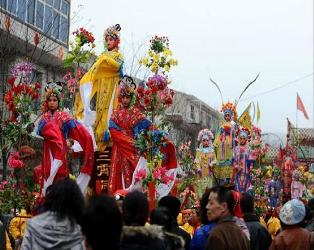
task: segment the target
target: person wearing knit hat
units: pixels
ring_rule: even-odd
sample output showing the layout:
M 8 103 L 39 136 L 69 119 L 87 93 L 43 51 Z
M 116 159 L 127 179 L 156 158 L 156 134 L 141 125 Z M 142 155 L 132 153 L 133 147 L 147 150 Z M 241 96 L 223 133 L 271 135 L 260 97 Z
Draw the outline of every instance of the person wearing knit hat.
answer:
M 285 204 L 280 211 L 279 217 L 282 222 L 287 225 L 294 225 L 298 224 L 303 221 L 303 220 L 305 216 L 305 207 L 303 203 L 299 200 L 297 199 L 293 199 L 285 203 Z
M 293 199 L 284 204 L 284 205 L 281 209 L 279 215 L 283 227 L 283 231 L 277 235 L 270 246 L 270 250 L 278 249 L 295 250 L 307 250 L 314 249 L 314 233 L 311 233 L 305 229 L 300 226 L 303 221 L 305 216 L 305 206 L 299 199 Z

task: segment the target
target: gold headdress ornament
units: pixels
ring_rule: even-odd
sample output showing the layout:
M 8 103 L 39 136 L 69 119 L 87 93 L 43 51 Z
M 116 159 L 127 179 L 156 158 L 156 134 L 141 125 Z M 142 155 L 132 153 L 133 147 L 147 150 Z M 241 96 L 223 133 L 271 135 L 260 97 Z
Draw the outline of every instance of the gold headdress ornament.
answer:
M 118 24 L 111 26 L 105 30 L 103 39 L 105 40 L 107 36 L 110 36 L 115 39 L 119 39 L 120 37 L 121 26 Z

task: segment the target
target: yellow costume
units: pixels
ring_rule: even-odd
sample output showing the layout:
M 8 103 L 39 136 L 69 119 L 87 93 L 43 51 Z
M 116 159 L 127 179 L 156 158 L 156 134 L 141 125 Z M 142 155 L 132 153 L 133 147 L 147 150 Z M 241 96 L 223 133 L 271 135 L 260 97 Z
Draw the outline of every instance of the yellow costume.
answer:
M 273 217 L 270 217 L 267 223 L 267 226 L 268 230 L 272 237 L 272 239 L 274 239 L 276 235 L 277 235 L 281 228 L 280 220 L 278 218 L 271 216 Z
M 20 214 L 12 219 L 10 222 L 9 227 L 9 231 L 15 241 L 19 239 L 23 238 L 26 227 L 27 221 L 27 220 L 32 217 L 26 213 L 26 211 L 22 209 Z
M 225 122 L 221 125 L 220 130 L 220 132 L 216 138 L 214 142 L 214 146 L 216 150 L 217 160 L 219 161 L 223 161 L 234 158 L 233 157 L 233 151 L 235 135 L 234 126 L 234 122 Z
M 216 158 L 214 152 L 211 147 L 209 148 L 197 149 L 194 163 L 197 170 L 200 173 L 201 177 L 198 181 L 197 186 L 198 197 L 201 197 L 207 188 L 211 188 L 213 185 L 213 178 L 212 173 L 210 170 L 212 165 L 216 160 Z
M 122 70 L 123 58 L 121 53 L 115 50 L 106 52 L 99 56 L 99 57 L 95 63 L 83 77 L 80 82 L 80 95 L 77 96 L 76 103 L 76 118 L 83 121 L 84 124 L 90 124 L 92 119 L 90 115 L 93 111 L 90 110 L 90 101 L 92 98 L 96 98 L 96 117 L 93 126 L 96 141 L 99 152 L 100 151 L 104 150 L 106 145 L 104 141 L 104 135 L 108 128 L 108 123 L 112 110 L 116 108 L 118 103 L 118 84 L 122 74 Z
M 213 168 L 214 173 L 216 178 L 217 178 L 228 184 L 231 180 L 233 175 L 232 160 L 233 156 L 233 152 L 235 145 L 235 135 L 236 125 L 235 121 L 237 116 L 236 109 L 235 105 L 230 102 L 222 105 L 221 111 L 223 112 L 224 116 L 224 123 L 220 126 L 220 130 L 216 136 L 214 143 L 215 152 L 216 152 L 217 163 Z
M 187 232 L 187 234 L 188 232 L 191 238 L 192 238 L 194 234 L 194 230 L 193 226 L 192 226 L 187 222 L 182 226 L 180 226 L 180 228 Z

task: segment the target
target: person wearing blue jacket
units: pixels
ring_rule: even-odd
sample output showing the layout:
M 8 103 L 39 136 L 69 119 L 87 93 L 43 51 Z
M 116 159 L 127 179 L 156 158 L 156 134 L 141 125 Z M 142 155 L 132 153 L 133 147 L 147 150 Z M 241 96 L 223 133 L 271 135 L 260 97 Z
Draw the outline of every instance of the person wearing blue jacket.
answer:
M 206 246 L 208 236 L 210 232 L 213 228 L 215 224 L 214 223 L 209 221 L 207 217 L 207 211 L 206 206 L 208 202 L 208 198 L 210 194 L 210 190 L 206 190 L 202 197 L 200 201 L 200 217 L 202 225 L 195 232 L 191 241 L 190 246 L 190 250 L 204 250 Z

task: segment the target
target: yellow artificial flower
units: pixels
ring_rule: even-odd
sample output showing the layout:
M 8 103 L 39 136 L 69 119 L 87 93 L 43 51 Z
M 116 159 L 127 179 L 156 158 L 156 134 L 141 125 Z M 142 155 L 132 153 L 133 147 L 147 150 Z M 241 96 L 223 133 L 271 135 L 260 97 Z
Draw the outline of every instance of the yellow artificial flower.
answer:
M 154 52 L 151 50 L 149 50 L 148 53 L 149 56 L 153 57 Z
M 160 58 L 159 54 L 154 53 L 153 57 L 153 61 L 156 63 L 158 63 Z
M 139 62 L 139 63 L 143 65 L 147 65 L 149 60 L 148 58 L 141 58 Z
M 174 59 L 173 62 L 173 66 L 177 66 L 178 64 L 178 60 Z
M 158 65 L 155 61 L 151 66 L 152 73 L 153 72 L 157 72 L 158 70 Z
M 172 55 L 172 51 L 171 50 L 166 48 L 167 49 L 164 49 L 163 53 L 165 57 L 171 56 Z
M 170 67 L 167 65 L 165 65 L 164 68 L 165 71 L 168 72 L 170 71 Z

